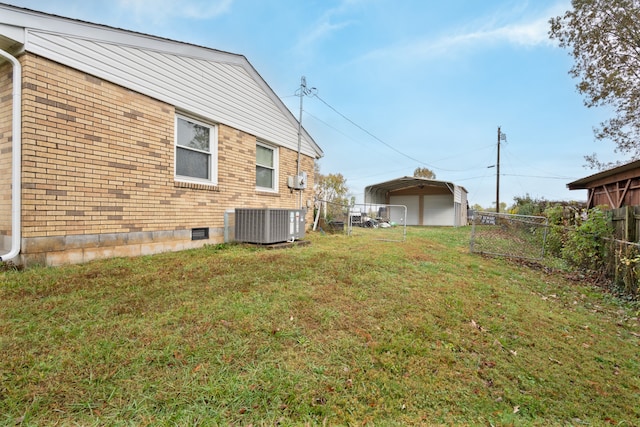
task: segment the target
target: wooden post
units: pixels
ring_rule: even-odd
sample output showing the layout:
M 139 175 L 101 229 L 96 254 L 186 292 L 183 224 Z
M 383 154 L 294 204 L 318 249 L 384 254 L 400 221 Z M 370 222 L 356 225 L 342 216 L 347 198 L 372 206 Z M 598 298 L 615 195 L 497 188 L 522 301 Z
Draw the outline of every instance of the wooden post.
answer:
M 625 206 L 624 219 L 624 223 L 625 227 L 624 232 L 624 241 L 631 242 L 635 240 L 634 232 L 635 226 L 634 216 L 632 206 Z

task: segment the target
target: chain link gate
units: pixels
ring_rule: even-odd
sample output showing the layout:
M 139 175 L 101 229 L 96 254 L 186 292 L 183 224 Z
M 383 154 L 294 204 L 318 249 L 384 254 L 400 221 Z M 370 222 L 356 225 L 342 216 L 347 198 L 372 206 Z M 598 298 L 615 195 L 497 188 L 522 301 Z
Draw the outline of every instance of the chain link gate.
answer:
M 548 221 L 547 217 L 505 214 L 490 212 L 478 212 L 474 211 L 471 216 L 472 227 L 470 245 L 470 252 L 475 253 L 508 257 L 539 260 L 544 257 L 545 246 L 548 228 Z

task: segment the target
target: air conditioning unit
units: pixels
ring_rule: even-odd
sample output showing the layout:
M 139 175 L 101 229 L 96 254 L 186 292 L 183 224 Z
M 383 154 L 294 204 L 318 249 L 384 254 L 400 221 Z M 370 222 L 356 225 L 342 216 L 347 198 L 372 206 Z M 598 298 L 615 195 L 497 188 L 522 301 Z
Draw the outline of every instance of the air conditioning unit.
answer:
M 262 244 L 270 244 L 296 240 L 304 237 L 305 229 L 305 210 L 301 209 L 248 208 L 235 208 L 235 241 L 240 242 Z
M 287 186 L 292 189 L 297 190 L 302 190 L 306 189 L 307 185 L 307 176 L 306 172 L 302 172 L 293 176 L 289 176 L 287 180 Z

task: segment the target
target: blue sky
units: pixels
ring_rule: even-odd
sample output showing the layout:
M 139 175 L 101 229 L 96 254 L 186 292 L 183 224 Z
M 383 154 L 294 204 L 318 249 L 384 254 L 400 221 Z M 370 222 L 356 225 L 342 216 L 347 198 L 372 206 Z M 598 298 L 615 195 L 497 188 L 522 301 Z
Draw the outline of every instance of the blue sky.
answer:
M 548 19 L 570 9 L 570 0 L 284 0 L 2 0 L 10 4 L 200 45 L 244 55 L 298 118 L 300 98 L 294 95 L 304 75 L 309 87 L 315 87 L 320 98 L 304 97 L 302 123 L 326 154 L 320 161 L 321 173 L 342 173 L 350 190 L 360 201 L 365 186 L 412 174 L 418 166 L 433 169 L 437 179 L 453 182 L 468 189 L 470 203 L 491 207 L 496 197 L 496 167 L 498 125 L 507 136 L 500 149 L 500 201 L 511 205 L 514 197 L 528 195 L 549 200 L 586 200 L 586 191 L 568 191 L 566 183 L 597 172 L 584 167 L 586 154 L 598 153 L 601 161 L 621 161 L 610 142 L 595 141 L 592 129 L 611 114 L 606 108 L 587 109 L 568 72 L 573 59 L 548 38 Z

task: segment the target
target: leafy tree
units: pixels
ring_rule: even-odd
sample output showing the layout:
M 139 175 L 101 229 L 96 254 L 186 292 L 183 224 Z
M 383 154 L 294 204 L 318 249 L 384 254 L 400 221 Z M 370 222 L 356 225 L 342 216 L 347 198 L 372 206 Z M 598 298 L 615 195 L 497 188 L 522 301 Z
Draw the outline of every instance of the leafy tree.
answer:
M 505 202 L 500 202 L 500 208 L 499 212 L 506 212 L 507 208 L 507 203 Z M 492 211 L 495 211 L 496 207 L 496 203 L 494 202 L 492 202 L 492 208 L 488 210 Z
M 315 186 L 314 190 L 317 199 L 326 202 L 325 213 L 332 217 L 337 215 L 342 211 L 343 207 L 349 204 L 350 202 L 348 195 L 349 190 L 343 175 L 339 173 L 324 175 L 320 173 L 318 168 L 315 169 Z
M 510 211 L 512 213 L 522 215 L 530 215 L 537 216 L 542 215 L 545 210 L 549 204 L 544 198 L 538 199 L 534 199 L 528 193 L 524 196 L 514 196 L 514 204 Z
M 425 167 L 419 167 L 414 170 L 413 176 L 416 177 L 420 177 L 430 179 L 434 179 L 436 178 L 436 174 L 431 170 Z
M 558 41 L 561 47 L 570 49 L 575 61 L 569 75 L 580 80 L 577 86 L 579 92 L 584 95 L 586 107 L 602 106 L 606 105 L 613 108 L 615 115 L 602 123 L 595 131 L 596 138 L 601 140 L 610 139 L 616 144 L 616 152 L 629 155 L 635 159 L 640 158 L 640 0 L 572 0 L 572 8 L 563 15 L 551 19 L 550 38 Z M 604 168 L 610 165 L 599 162 L 594 154 L 584 157 L 592 167 Z

